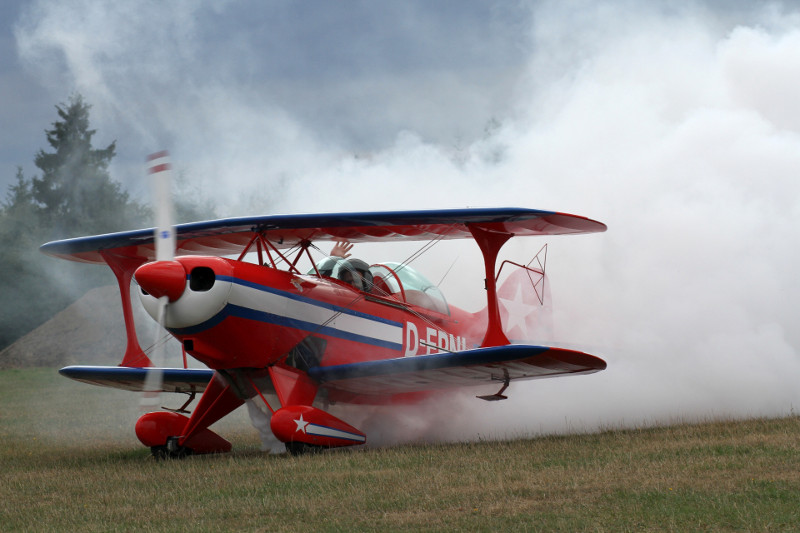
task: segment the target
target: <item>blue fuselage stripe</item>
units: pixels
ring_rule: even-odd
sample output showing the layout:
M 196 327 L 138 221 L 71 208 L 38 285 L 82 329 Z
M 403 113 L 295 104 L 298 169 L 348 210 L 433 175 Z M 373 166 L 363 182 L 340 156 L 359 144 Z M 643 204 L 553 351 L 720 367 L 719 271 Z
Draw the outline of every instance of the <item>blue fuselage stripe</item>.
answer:
M 170 332 L 176 335 L 191 335 L 203 332 L 219 324 L 228 317 L 234 317 L 303 330 L 308 332 L 394 350 L 402 350 L 402 343 L 395 342 L 347 331 L 326 325 L 279 315 L 265 311 L 228 303 L 218 314 L 203 323 L 183 328 L 169 328 Z M 225 281 L 301 302 L 328 310 L 366 320 L 399 328 L 403 327 L 402 323 L 375 316 L 279 290 L 259 284 L 227 276 L 218 276 L 218 280 Z
M 381 317 L 376 316 L 328 303 L 289 292 L 284 291 L 265 285 L 237 278 L 226 276 L 219 276 L 218 279 L 236 284 L 242 286 L 273 294 L 336 312 L 370 320 L 398 327 L 403 327 L 402 323 Z

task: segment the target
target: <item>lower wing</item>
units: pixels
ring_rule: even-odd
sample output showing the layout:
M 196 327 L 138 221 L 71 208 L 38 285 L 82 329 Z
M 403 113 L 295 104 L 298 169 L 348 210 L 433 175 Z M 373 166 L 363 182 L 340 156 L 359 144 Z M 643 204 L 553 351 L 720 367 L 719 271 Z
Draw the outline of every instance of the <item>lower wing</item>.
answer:
M 138 368 L 113 366 L 69 366 L 58 370 L 60 374 L 75 380 L 91 384 L 133 391 L 143 391 L 146 378 L 149 371 L 158 370 L 162 372 L 162 381 L 161 392 L 170 392 L 185 393 L 200 392 L 204 390 L 214 374 L 214 370 L 201 369 L 165 368 L 155 369 L 151 367 Z
M 397 394 L 447 388 L 509 382 L 513 380 L 549 378 L 566 375 L 590 374 L 606 369 L 606 362 L 599 358 L 582 352 L 559 348 L 525 345 L 508 345 L 496 347 L 481 348 L 455 353 L 447 353 L 329 366 L 314 367 L 309 369 L 309 376 L 327 388 L 354 394 L 375 395 Z
M 507 383 L 513 380 L 538 379 L 570 375 L 590 374 L 607 368 L 604 360 L 582 352 L 559 348 L 525 345 L 508 345 L 496 347 L 481 348 L 455 353 L 446 353 L 328 366 L 311 367 L 308 371 L 310 377 L 325 388 L 360 395 L 380 396 L 466 386 L 484 385 L 492 383 Z M 147 373 L 155 369 L 111 366 L 68 366 L 58 371 L 61 375 L 85 383 L 133 391 L 143 391 Z M 160 391 L 184 393 L 203 392 L 215 372 L 209 369 L 162 368 L 162 385 Z

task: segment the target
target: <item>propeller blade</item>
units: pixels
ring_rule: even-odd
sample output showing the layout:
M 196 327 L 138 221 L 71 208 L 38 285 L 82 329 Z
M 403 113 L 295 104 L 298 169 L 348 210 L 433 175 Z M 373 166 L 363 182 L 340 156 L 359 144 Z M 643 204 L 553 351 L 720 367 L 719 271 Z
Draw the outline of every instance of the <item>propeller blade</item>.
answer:
M 148 172 L 151 176 L 155 222 L 155 245 L 157 261 L 168 261 L 174 259 L 176 240 L 173 225 L 173 211 L 171 195 L 171 162 L 167 151 L 161 151 L 148 156 Z
M 163 381 L 163 369 L 165 361 L 164 330 L 166 310 L 169 301 L 167 296 L 162 296 L 158 301 L 159 305 L 158 312 L 158 326 L 156 332 L 152 350 L 149 357 L 154 366 L 149 368 L 146 374 L 140 406 L 144 412 L 149 412 L 160 408 L 161 400 L 161 392 Z
M 170 261 L 174 259 L 176 243 L 175 233 L 173 225 L 173 210 L 171 192 L 171 164 L 167 150 L 151 154 L 147 159 L 153 194 L 153 203 L 155 219 L 155 226 L 154 235 L 155 241 L 156 261 Z M 158 326 L 152 351 L 149 356 L 154 366 L 149 369 L 145 378 L 144 391 L 140 404 L 143 411 L 152 411 L 160 408 L 163 379 L 163 370 L 165 358 L 165 343 L 164 339 L 166 315 L 169 297 L 165 295 L 158 298 Z

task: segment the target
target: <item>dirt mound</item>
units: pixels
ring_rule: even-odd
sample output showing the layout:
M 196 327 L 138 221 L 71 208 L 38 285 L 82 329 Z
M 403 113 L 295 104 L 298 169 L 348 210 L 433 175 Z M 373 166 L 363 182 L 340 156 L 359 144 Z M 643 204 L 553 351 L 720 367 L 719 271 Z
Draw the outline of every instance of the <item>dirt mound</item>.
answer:
M 0 352 L 0 368 L 41 366 L 54 367 L 75 364 L 104 365 L 115 365 L 120 363 L 126 347 L 126 336 L 119 294 L 117 286 L 105 286 L 88 291 L 83 297 L 39 327 Z M 134 305 L 137 329 L 147 326 L 150 320 L 141 308 Z M 151 336 L 139 330 L 139 336 L 144 347 Z

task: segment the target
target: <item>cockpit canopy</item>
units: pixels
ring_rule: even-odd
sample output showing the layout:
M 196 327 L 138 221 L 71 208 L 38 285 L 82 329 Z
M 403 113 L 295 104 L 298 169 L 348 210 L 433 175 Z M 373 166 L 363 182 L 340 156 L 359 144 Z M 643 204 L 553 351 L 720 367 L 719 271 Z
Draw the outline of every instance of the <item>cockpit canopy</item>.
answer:
M 449 315 L 449 309 L 444 296 L 440 289 L 412 267 L 394 262 L 388 262 L 374 265 L 369 268 L 374 278 L 374 287 L 373 292 L 380 294 L 384 291 L 408 303 Z
M 326 259 L 317 265 L 317 269 L 322 276 L 338 279 L 352 285 L 359 290 L 383 297 L 389 296 L 410 304 L 445 314 L 449 314 L 449 309 L 444 296 L 438 287 L 413 268 L 396 262 L 386 262 L 369 266 L 363 261 L 359 259 L 347 259 L 332 257 Z

